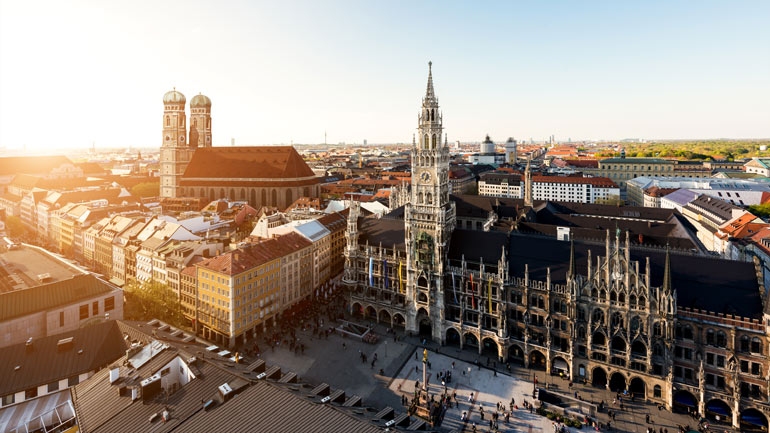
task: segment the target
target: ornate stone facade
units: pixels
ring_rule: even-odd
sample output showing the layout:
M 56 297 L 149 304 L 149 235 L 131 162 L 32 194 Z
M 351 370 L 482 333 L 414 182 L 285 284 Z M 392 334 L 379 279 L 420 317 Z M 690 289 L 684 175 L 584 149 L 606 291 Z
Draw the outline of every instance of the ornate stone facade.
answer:
M 476 231 L 456 228 L 456 198 L 448 194 L 448 148 L 440 142 L 443 126 L 430 72 L 419 119 L 418 136 L 412 147 L 412 182 L 409 191 L 399 191 L 392 204 L 401 205 L 407 192 L 409 201 L 381 218 L 361 217 L 357 203 L 352 205 L 346 233 L 345 268 L 343 279 L 351 312 L 444 344 L 474 350 L 499 362 L 516 363 L 551 374 L 564 373 L 571 379 L 615 390 L 625 390 L 674 410 L 696 412 L 716 422 L 747 430 L 755 423 L 767 427 L 769 405 L 768 324 L 765 291 L 751 264 L 635 246 L 631 235 L 607 231 L 604 243 L 570 242 L 492 230 L 478 223 Z

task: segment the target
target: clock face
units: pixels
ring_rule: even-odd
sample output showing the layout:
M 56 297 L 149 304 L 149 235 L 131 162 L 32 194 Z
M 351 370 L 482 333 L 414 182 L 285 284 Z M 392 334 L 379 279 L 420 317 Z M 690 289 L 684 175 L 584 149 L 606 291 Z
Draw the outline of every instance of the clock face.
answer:
M 431 174 L 429 172 L 425 171 L 420 175 L 421 180 L 425 182 L 429 182 L 431 178 Z

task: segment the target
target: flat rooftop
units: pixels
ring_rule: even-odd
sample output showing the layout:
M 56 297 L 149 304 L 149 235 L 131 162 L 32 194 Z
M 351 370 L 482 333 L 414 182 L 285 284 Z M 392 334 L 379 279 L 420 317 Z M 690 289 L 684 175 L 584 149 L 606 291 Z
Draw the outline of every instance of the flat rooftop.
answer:
M 0 251 L 0 293 L 5 293 L 72 278 L 74 276 L 84 274 L 84 271 L 64 261 L 43 249 L 34 246 L 22 245 L 17 249 Z M 45 275 L 45 280 L 39 277 Z

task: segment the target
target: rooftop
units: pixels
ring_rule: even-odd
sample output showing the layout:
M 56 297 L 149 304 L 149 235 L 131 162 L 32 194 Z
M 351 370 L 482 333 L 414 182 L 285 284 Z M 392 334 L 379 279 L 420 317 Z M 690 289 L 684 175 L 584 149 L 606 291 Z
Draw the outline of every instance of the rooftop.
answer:
M 251 147 L 221 147 L 201 148 L 197 149 L 184 174 L 184 178 L 217 178 L 280 179 L 314 177 L 314 173 L 307 165 L 303 159 L 292 146 L 253 146 Z
M 0 253 L 0 294 L 15 290 L 19 290 L 60 281 L 79 275 L 83 275 L 86 272 L 40 248 L 26 245 L 22 245 L 19 249 L 5 251 Z
M 67 279 L 23 289 L 0 294 L 0 322 L 61 306 L 71 304 L 81 300 L 108 293 L 118 289 L 113 286 L 91 274 L 80 274 Z

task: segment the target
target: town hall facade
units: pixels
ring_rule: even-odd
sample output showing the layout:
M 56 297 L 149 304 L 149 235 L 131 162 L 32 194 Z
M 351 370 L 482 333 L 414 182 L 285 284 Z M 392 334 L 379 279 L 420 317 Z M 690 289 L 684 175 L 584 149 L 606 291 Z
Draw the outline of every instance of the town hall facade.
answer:
M 498 362 L 511 362 L 551 374 L 562 372 L 572 379 L 615 390 L 625 390 L 669 408 L 701 414 L 739 428 L 768 427 L 770 378 L 768 324 L 765 289 L 757 279 L 753 262 L 737 262 L 639 246 L 628 232 L 608 231 L 602 242 L 573 242 L 533 236 L 464 221 L 478 216 L 458 208 L 464 199 L 449 194 L 449 151 L 446 138 L 442 143 L 443 124 L 429 63 L 428 83 L 411 152 L 412 181 L 401 205 L 382 217 L 363 217 L 353 202 L 346 232 L 345 269 L 343 280 L 351 313 L 447 345 L 473 350 Z M 530 197 L 512 210 L 493 205 L 494 212 L 521 217 L 534 205 Z

